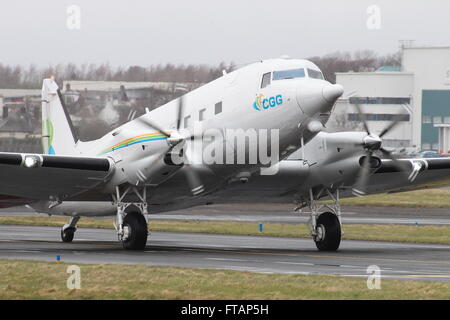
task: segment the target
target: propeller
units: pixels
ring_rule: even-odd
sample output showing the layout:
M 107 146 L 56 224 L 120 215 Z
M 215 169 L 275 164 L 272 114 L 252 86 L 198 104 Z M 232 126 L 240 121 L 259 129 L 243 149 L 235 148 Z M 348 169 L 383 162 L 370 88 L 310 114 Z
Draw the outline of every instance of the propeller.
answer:
M 395 128 L 401 122 L 398 120 L 394 120 L 381 131 L 379 135 L 371 133 L 367 121 L 367 116 L 363 113 L 359 104 L 355 104 L 359 117 L 362 122 L 367 135 L 361 144 L 366 151 L 367 155 L 362 159 L 361 168 L 357 180 L 354 185 L 352 191 L 355 196 L 362 196 L 366 195 L 368 183 L 372 167 L 371 163 L 371 159 L 374 152 L 379 151 L 384 157 L 393 161 L 393 165 L 398 168 L 402 172 L 406 172 L 410 171 L 410 167 L 407 164 L 400 161 L 389 151 L 382 147 L 382 137 Z
M 183 159 L 182 163 L 184 171 L 190 190 L 193 195 L 198 195 L 204 192 L 205 188 L 196 169 L 191 165 L 187 155 L 183 150 L 187 140 L 195 141 L 193 140 L 203 139 L 203 134 L 195 134 L 183 135 L 180 131 L 184 109 L 184 96 L 179 96 L 176 115 L 176 130 L 167 131 L 146 116 L 141 117 L 135 120 L 159 132 L 165 136 L 170 147 L 166 152 L 164 152 L 155 159 L 160 159 L 164 157 L 172 151 L 177 146 L 182 147 L 178 151 L 183 155 Z M 178 91 L 187 92 L 186 88 L 178 87 Z

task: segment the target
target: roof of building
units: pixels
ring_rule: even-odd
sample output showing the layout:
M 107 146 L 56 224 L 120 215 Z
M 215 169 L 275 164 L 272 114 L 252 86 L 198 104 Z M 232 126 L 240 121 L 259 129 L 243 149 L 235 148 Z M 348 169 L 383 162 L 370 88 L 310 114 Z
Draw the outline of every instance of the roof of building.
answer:
M 354 71 L 346 72 L 336 72 L 336 75 L 346 75 L 350 76 L 355 75 L 364 75 L 381 76 L 379 75 L 388 76 L 413 76 L 414 74 L 413 72 L 397 71 L 380 71 L 376 70 L 378 71 L 366 72 L 368 71 L 362 72 L 352 72 Z
M 19 97 L 30 96 L 41 96 L 41 89 L 0 89 L 0 96 L 4 97 L 5 98 Z
M 448 49 L 446 50 L 450 49 L 450 46 L 408 46 L 401 49 L 405 50 L 409 50 L 414 49 L 412 50 L 419 49 Z
M 97 91 L 119 91 L 122 85 L 127 89 L 135 89 L 150 88 L 158 90 L 166 91 L 173 90 L 174 86 L 178 86 L 183 85 L 189 86 L 191 83 L 184 83 L 162 82 L 137 82 L 115 81 L 63 81 L 63 90 L 67 89 L 67 84 L 71 85 L 70 86 L 70 90 L 82 91 L 86 89 L 86 90 Z

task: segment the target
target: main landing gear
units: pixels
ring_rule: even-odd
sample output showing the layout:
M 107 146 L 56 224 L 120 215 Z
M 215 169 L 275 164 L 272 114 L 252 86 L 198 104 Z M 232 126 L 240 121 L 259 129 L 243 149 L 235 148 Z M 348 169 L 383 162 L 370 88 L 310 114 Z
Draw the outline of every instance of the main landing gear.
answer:
M 334 251 L 338 250 L 341 241 L 342 233 L 341 212 L 339 202 L 339 191 L 337 188 L 334 194 L 328 188 L 323 188 L 315 197 L 313 191 L 309 189 L 309 199 L 303 202 L 296 210 L 297 211 L 304 207 L 308 206 L 310 210 L 310 216 L 309 225 L 312 236 L 317 248 L 321 251 Z M 334 203 L 331 205 L 319 205 L 315 202 L 317 198 L 318 200 L 325 191 Z M 330 210 L 329 211 L 321 212 L 324 209 Z
M 117 206 L 117 214 L 115 224 L 119 240 L 125 249 L 132 250 L 144 250 L 146 245 L 148 234 L 148 221 L 147 216 L 148 212 L 146 198 L 146 187 L 139 188 L 134 186 L 128 186 L 121 192 L 120 188 L 116 186 L 116 194 L 113 196 L 114 202 Z M 124 199 L 128 194 L 133 194 L 138 197 L 139 202 L 125 202 Z
M 73 241 L 74 235 L 76 231 L 76 225 L 80 218 L 79 216 L 76 216 L 72 217 L 69 223 L 64 225 L 61 229 L 61 237 L 62 241 L 68 243 Z
M 118 238 L 125 249 L 132 250 L 144 250 L 147 242 L 148 232 L 148 221 L 147 216 L 148 212 L 146 199 L 147 199 L 146 187 L 128 186 L 124 188 L 116 187 L 116 194 L 113 194 L 113 202 L 117 207 L 117 213 L 114 225 L 117 231 Z M 76 225 L 80 218 L 78 215 L 71 218 L 70 222 L 64 225 L 61 230 L 61 237 L 62 241 L 68 243 L 73 241 L 76 230 Z M 137 202 L 127 202 L 126 199 L 137 199 Z

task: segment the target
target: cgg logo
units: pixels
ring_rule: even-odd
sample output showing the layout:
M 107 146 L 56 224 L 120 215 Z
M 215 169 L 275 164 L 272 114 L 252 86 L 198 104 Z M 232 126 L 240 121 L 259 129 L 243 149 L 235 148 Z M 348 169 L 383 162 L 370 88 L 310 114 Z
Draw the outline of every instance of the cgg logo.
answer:
M 259 94 L 256 98 L 254 103 L 253 104 L 254 109 L 258 110 L 259 111 L 280 105 L 283 103 L 282 96 L 283 95 L 279 95 L 268 98 L 264 98 L 264 94 Z

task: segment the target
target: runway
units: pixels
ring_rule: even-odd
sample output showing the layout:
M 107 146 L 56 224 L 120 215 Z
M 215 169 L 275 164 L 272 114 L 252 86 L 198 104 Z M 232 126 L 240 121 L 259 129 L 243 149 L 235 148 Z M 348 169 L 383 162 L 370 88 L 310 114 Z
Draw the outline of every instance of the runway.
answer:
M 254 204 L 220 204 L 205 206 L 200 206 L 192 208 L 160 214 L 151 215 L 151 219 L 160 220 L 187 220 L 210 221 L 230 221 L 272 223 L 283 223 L 306 224 L 310 216 L 309 212 L 294 212 L 294 204 Z M 372 207 L 342 206 L 342 216 L 344 224 L 391 224 L 414 225 L 450 225 L 450 210 L 445 208 L 419 208 L 385 207 Z
M 60 229 L 52 227 L 0 226 L 0 259 L 21 259 L 56 262 L 56 256 L 60 255 L 62 262 L 80 264 L 142 264 L 154 266 L 172 266 L 194 268 L 223 269 L 263 273 L 336 275 L 354 277 L 363 277 L 362 281 L 367 281 L 367 266 L 375 265 L 380 268 L 382 278 L 450 282 L 450 245 L 415 244 L 361 241 L 343 241 L 339 252 L 318 252 L 311 239 L 302 239 L 248 236 L 214 235 L 183 233 L 153 232 L 149 239 L 146 250 L 142 252 L 125 251 L 116 240 L 115 230 L 95 229 L 78 229 L 74 242 L 68 244 L 60 242 Z
M 255 203 L 245 204 L 229 204 L 218 204 L 199 206 L 191 208 L 159 214 L 151 214 L 151 220 L 177 221 L 228 221 L 249 222 L 272 223 L 284 223 L 305 224 L 309 219 L 309 212 L 298 213 L 293 210 L 294 204 L 259 204 Z M 414 225 L 450 225 L 450 209 L 442 208 L 370 207 L 343 206 L 342 210 L 343 224 L 391 224 Z M 0 216 L 36 216 L 37 214 L 30 210 L 24 207 L 15 207 L 17 208 L 0 209 Z

